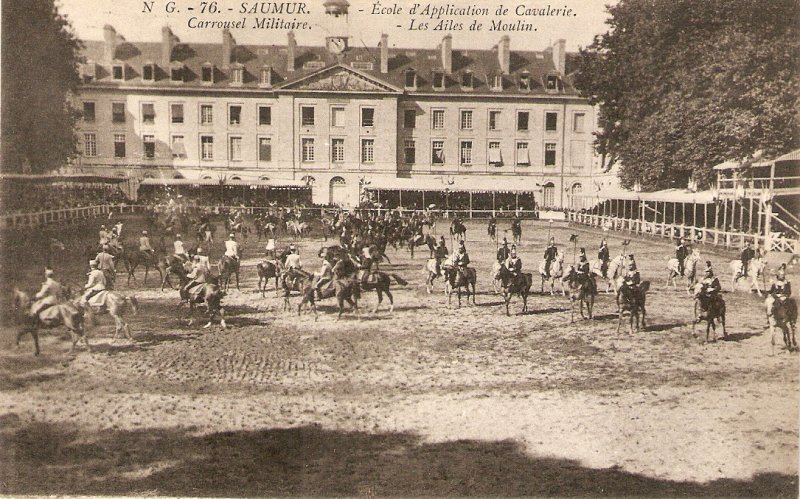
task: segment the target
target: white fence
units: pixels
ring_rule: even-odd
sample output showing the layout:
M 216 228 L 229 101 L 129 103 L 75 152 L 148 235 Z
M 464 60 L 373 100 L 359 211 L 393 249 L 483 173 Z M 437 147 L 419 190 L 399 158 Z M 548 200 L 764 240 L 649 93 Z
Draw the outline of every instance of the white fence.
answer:
M 108 214 L 112 210 L 120 211 L 120 207 L 108 205 L 97 205 L 95 206 L 69 208 L 54 210 L 50 210 L 35 212 L 9 214 L 0 216 L 0 228 L 26 228 L 37 227 L 49 224 L 71 222 L 71 221 L 95 218 Z
M 709 244 L 732 249 L 743 248 L 745 241 L 756 242 L 759 247 L 763 248 L 767 247 L 767 239 L 769 239 L 769 251 L 790 252 L 794 254 L 800 253 L 800 241 L 774 235 L 768 238 L 763 235 L 719 230 L 714 228 L 697 227 L 671 223 L 651 222 L 638 219 L 631 219 L 569 211 L 567 217 L 569 222 L 605 229 L 672 239 L 682 237 L 693 243 Z

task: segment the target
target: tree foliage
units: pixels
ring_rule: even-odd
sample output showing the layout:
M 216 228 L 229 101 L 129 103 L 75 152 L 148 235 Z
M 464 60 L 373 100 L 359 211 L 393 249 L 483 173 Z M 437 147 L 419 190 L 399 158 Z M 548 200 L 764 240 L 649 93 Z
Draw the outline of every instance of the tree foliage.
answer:
M 596 104 L 600 105 L 599 117 L 601 129 L 595 143 L 598 153 L 605 156 L 610 164 L 619 160 L 621 182 L 629 188 L 637 183 L 647 190 L 685 185 L 690 177 L 704 187 L 712 181 L 714 165 L 727 160 L 747 158 L 760 149 L 770 156 L 786 152 L 797 147 L 800 136 L 798 121 L 798 100 L 800 93 L 800 1 L 792 0 L 623 0 L 609 8 L 609 32 L 595 38 L 592 45 L 581 51 L 576 84 Z
M 76 145 L 74 127 L 77 114 L 71 107 L 69 97 L 79 84 L 78 59 L 82 44 L 76 37 L 68 20 L 59 13 L 52 0 L 9 0 L 2 2 L 2 162 L 1 169 L 6 172 L 47 172 L 63 166 L 75 153 Z

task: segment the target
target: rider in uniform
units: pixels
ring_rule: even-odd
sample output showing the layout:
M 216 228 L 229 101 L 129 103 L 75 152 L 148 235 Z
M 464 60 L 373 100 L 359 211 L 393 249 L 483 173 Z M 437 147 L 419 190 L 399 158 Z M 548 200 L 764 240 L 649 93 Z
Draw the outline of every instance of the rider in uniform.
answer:
M 496 235 L 496 229 L 497 223 L 496 219 L 494 215 L 492 215 L 489 221 L 487 229 L 487 234 L 491 237 L 495 237 Z
M 186 251 L 180 234 L 176 234 L 175 239 L 173 244 L 174 248 L 174 255 L 180 259 L 184 262 L 189 262 L 189 257 Z
M 152 257 L 154 250 L 151 245 L 148 235 L 148 230 L 143 230 L 140 238 L 139 239 L 139 251 L 145 253 L 147 257 Z
M 447 257 L 449 253 L 447 248 L 445 242 L 444 236 L 441 236 L 439 241 L 434 249 L 435 266 L 435 270 L 437 275 L 441 275 L 441 267 L 442 263 Z
M 517 255 L 516 246 L 512 245 L 509 255 L 505 260 L 503 264 L 508 271 L 511 275 L 512 279 L 516 279 L 521 273 L 522 269 L 522 261 Z
M 39 292 L 35 296 L 36 300 L 32 305 L 30 309 L 30 316 L 34 317 L 43 310 L 58 303 L 62 296 L 62 285 L 54 279 L 54 271 L 49 268 L 45 268 L 45 280 Z
M 596 294 L 596 285 L 590 268 L 590 264 L 587 257 L 585 248 L 580 248 L 580 253 L 579 262 L 576 269 L 577 278 L 579 282 L 584 283 L 584 282 L 589 284 L 591 292 Z
M 97 294 L 106 289 L 106 282 L 105 275 L 98 268 L 98 264 L 96 260 L 90 260 L 90 272 L 87 274 L 88 278 L 87 283 L 84 287 L 85 292 L 82 298 L 82 303 L 87 304 L 90 299 Z
M 689 253 L 688 249 L 685 244 L 685 239 L 681 238 L 677 240 L 677 244 L 675 250 L 675 257 L 678 262 L 678 271 L 681 276 L 684 276 L 685 272 L 685 260 Z
M 767 292 L 772 296 L 777 300 L 785 300 L 791 297 L 791 284 L 786 278 L 786 264 L 782 264 L 777 271 L 775 280 L 772 284 L 770 290 Z
M 328 255 L 326 255 L 322 262 L 319 272 L 317 275 L 317 280 L 314 286 L 317 299 L 322 299 L 321 288 L 331 282 L 333 277 L 332 271 L 333 267 Z
M 225 241 L 225 245 L 226 249 L 224 255 L 230 257 L 237 265 L 239 261 L 239 247 L 238 243 L 235 239 L 235 234 L 230 232 L 229 236 L 229 240 Z
M 98 233 L 99 239 L 99 245 L 107 244 L 109 241 L 109 234 L 107 230 L 105 225 L 101 225 L 101 227 Z
M 626 272 L 623 283 L 628 286 L 637 286 L 640 282 L 640 276 L 637 265 L 634 258 L 633 253 L 628 256 L 628 262 Z
M 496 257 L 498 262 L 502 263 L 506 261 L 510 254 L 510 251 L 508 246 L 508 242 L 506 237 L 504 236 L 502 246 L 498 249 Z
M 756 255 L 755 251 L 751 247 L 749 241 L 746 241 L 744 247 L 741 252 L 740 257 L 742 264 L 741 277 L 748 277 L 748 271 L 749 261 L 753 259 Z
M 715 276 L 712 267 L 711 262 L 707 260 L 704 279 L 701 281 L 700 298 L 701 307 L 707 312 L 710 303 L 719 298 L 721 291 L 721 284 L 717 276 Z
M 460 246 L 454 262 L 462 276 L 466 276 L 466 271 L 467 267 L 470 262 L 470 259 L 466 249 L 464 241 L 463 240 L 459 242 Z
M 202 247 L 198 247 L 195 256 L 195 260 L 199 260 L 200 264 L 204 266 L 206 274 L 208 274 L 211 268 L 210 265 L 209 257 L 205 255 Z
M 105 276 L 106 284 L 106 289 L 113 289 L 115 278 L 115 270 L 114 257 L 108 252 L 109 248 L 108 244 L 103 245 L 100 254 L 99 252 L 95 259 L 97 261 L 99 270 L 102 271 Z
M 363 269 L 362 282 L 364 284 L 375 281 L 375 275 L 378 270 L 378 266 L 380 258 L 379 251 L 376 245 L 371 245 L 371 246 L 363 248 L 363 256 L 364 254 L 362 269 Z
M 300 255 L 294 245 L 290 245 L 289 249 L 289 253 L 286 258 L 285 263 L 286 271 L 294 269 L 298 270 L 302 269 L 302 263 L 300 259 Z
M 550 269 L 552 262 L 556 259 L 558 251 L 553 237 L 551 237 L 548 246 L 544 252 L 545 266 L 545 275 L 548 279 L 550 276 Z
M 598 259 L 601 263 L 601 273 L 603 278 L 607 278 L 607 273 L 609 265 L 610 259 L 610 253 L 605 239 L 602 239 L 600 247 L 598 253 Z
M 206 282 L 206 275 L 208 271 L 207 264 L 202 259 L 202 255 L 198 254 L 193 257 L 192 271 L 187 276 L 190 280 L 181 290 L 181 296 L 185 299 L 188 295 L 190 289 Z

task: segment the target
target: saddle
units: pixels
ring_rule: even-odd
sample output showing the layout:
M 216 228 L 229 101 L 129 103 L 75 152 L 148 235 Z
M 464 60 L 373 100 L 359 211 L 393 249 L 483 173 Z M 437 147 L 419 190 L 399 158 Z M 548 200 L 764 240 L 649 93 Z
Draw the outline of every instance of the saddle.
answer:
M 194 303 L 202 303 L 205 297 L 205 293 L 206 283 L 195 283 L 184 292 L 187 299 Z
M 86 303 L 94 309 L 98 309 L 102 310 L 106 308 L 107 304 L 107 300 L 109 296 L 109 290 L 102 290 L 90 297 Z
M 61 315 L 63 310 L 62 307 L 67 307 L 70 313 L 75 314 L 80 312 L 72 305 L 68 303 L 57 303 L 48 305 L 37 313 L 37 316 L 40 322 L 46 326 L 51 326 L 60 323 Z

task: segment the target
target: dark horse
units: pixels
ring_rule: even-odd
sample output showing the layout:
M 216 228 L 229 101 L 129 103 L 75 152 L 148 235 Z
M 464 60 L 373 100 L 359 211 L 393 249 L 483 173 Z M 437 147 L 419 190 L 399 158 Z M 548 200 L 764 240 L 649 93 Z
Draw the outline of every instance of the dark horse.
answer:
M 430 252 L 429 258 L 433 258 L 436 243 L 434 238 L 430 235 L 423 236 L 420 234 L 417 235 L 408 240 L 408 246 L 412 260 L 414 257 L 414 247 L 420 246 L 427 245 Z
M 35 348 L 34 355 L 38 356 L 40 352 L 38 331 L 40 327 L 51 328 L 64 325 L 70 333 L 72 339 L 71 354 L 81 338 L 89 352 L 90 349 L 84 327 L 84 319 L 83 312 L 72 303 L 68 301 L 56 304 L 42 310 L 34 318 L 28 314 L 32 303 L 28 294 L 14 287 L 13 294 L 13 305 L 20 329 L 17 334 L 16 341 L 17 346 L 23 335 L 29 332 L 33 339 Z
M 698 283 L 695 288 L 694 319 L 692 325 L 692 335 L 696 338 L 695 327 L 699 322 L 705 320 L 707 324 L 706 333 L 706 342 L 708 342 L 711 330 L 714 331 L 714 341 L 716 341 L 716 321 L 721 324 L 723 332 L 723 337 L 727 339 L 726 325 L 725 327 L 726 306 L 725 302 L 721 295 L 707 296 L 704 292 L 702 283 Z
M 159 259 L 157 267 L 162 276 L 161 291 L 163 292 L 165 284 L 169 284 L 170 288 L 173 288 L 172 284 L 170 280 L 170 275 L 176 275 L 181 281 L 185 278 L 188 272 L 187 267 L 189 266 L 189 262 L 174 255 L 168 255 L 160 259 Z
M 567 284 L 567 295 L 570 299 L 571 311 L 571 322 L 574 322 L 574 305 L 577 300 L 579 303 L 579 310 L 581 318 L 585 318 L 583 311 L 585 305 L 587 310 L 589 319 L 593 319 L 593 309 L 596 291 L 596 286 L 591 280 L 591 276 L 580 277 L 572 265 L 569 265 L 567 274 L 561 280 Z
M 636 332 L 639 331 L 641 317 L 641 327 L 646 327 L 645 323 L 646 311 L 646 294 L 650 286 L 650 281 L 645 281 L 637 285 L 633 285 L 623 284 L 618 291 L 616 300 L 618 308 L 618 314 L 619 318 L 618 323 L 617 334 L 620 331 L 623 317 L 626 311 L 630 314 L 630 332 L 634 333 L 634 323 Z
M 231 276 L 235 275 L 236 279 L 236 289 L 239 290 L 239 282 L 240 260 L 234 258 L 226 255 L 224 255 L 220 260 L 218 264 L 220 282 L 224 292 L 228 292 Z
M 389 312 L 393 312 L 393 296 L 390 290 L 391 280 L 393 277 L 397 284 L 404 286 L 408 284 L 405 280 L 395 273 L 386 273 L 378 271 L 371 276 L 371 280 L 361 281 L 361 286 L 365 291 L 374 290 L 377 292 L 378 301 L 372 313 L 376 313 L 382 301 L 384 293 L 388 297 L 390 304 Z
M 772 354 L 774 355 L 775 339 L 775 331 L 776 327 L 781 329 L 783 333 L 783 338 L 787 351 L 791 352 L 798 349 L 795 331 L 798 314 L 797 302 L 792 298 L 780 299 L 776 299 L 770 295 L 765 302 L 766 310 L 771 333 Z
M 464 240 L 466 236 L 466 227 L 460 219 L 456 218 L 451 222 L 450 229 L 450 234 L 459 240 Z
M 502 284 L 502 290 L 506 308 L 507 315 L 510 315 L 509 306 L 511 298 L 515 294 L 522 298 L 523 302 L 522 313 L 528 312 L 527 301 L 532 285 L 532 274 L 528 273 L 521 273 L 515 276 L 503 264 L 498 272 L 498 277 Z
M 258 288 L 261 293 L 261 297 L 265 296 L 266 287 L 269 279 L 274 278 L 275 280 L 275 292 L 277 297 L 280 286 L 279 281 L 281 273 L 281 265 L 279 261 L 267 260 L 256 265 L 259 279 L 258 284 Z
M 160 279 L 163 283 L 163 276 L 161 268 L 158 265 L 158 259 L 155 253 L 151 253 L 143 251 L 125 251 L 122 256 L 126 266 L 128 275 L 127 280 L 127 285 L 130 286 L 131 277 L 136 282 L 135 271 L 139 266 L 144 266 L 145 270 L 144 283 L 146 285 L 150 267 L 158 271 L 160 275 Z
M 208 316 L 208 323 L 203 327 L 208 329 L 217 313 L 220 317 L 220 327 L 225 330 L 226 324 L 224 313 L 224 309 L 221 302 L 225 294 L 214 277 L 210 277 L 207 282 L 194 286 L 187 291 L 182 290 L 188 279 L 184 274 L 181 283 L 181 304 L 188 303 L 189 307 L 188 318 L 188 325 L 193 325 L 193 320 L 194 310 L 198 304 L 205 304 L 206 312 Z
M 281 284 L 284 291 L 284 311 L 288 310 L 289 306 L 289 300 L 292 291 L 297 291 L 303 294 L 307 286 L 309 285 L 313 278 L 312 274 L 303 270 L 293 268 L 282 273 Z
M 471 293 L 473 304 L 475 304 L 476 286 L 477 275 L 475 269 L 468 267 L 461 271 L 456 267 L 450 265 L 443 267 L 447 284 L 445 291 L 448 296 L 448 307 L 450 305 L 453 289 L 457 294 L 459 308 L 461 305 L 461 295 L 463 287 L 467 296 L 467 304 L 469 304 L 469 298 Z
M 321 298 L 324 299 L 330 298 L 335 296 L 338 303 L 338 313 L 337 320 L 342 316 L 345 302 L 349 303 L 354 311 L 358 314 L 358 301 L 360 297 L 360 285 L 356 279 L 347 277 L 345 278 L 335 278 L 331 284 L 321 291 Z M 307 284 L 303 291 L 303 297 L 298 307 L 298 315 L 300 315 L 301 309 L 304 304 L 309 303 L 315 315 L 315 319 L 319 319 L 315 303 L 316 299 L 316 291 L 308 280 Z

